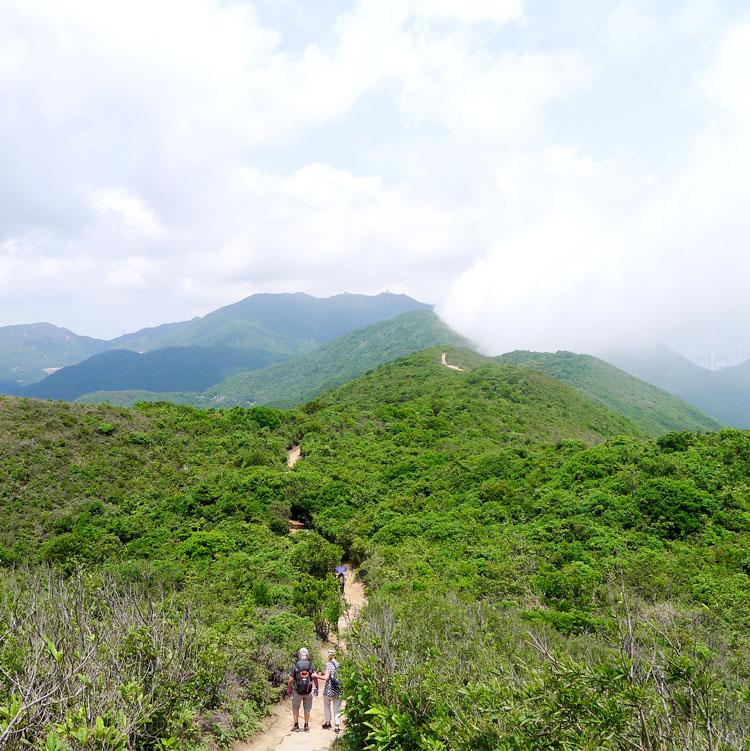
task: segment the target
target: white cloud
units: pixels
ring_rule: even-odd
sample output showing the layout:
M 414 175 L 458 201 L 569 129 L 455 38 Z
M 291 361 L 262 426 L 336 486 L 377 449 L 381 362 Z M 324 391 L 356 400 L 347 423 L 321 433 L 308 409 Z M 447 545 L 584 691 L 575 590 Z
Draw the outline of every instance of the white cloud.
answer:
M 450 324 L 476 336 L 487 350 L 567 348 L 580 351 L 606 351 L 629 341 L 668 341 L 686 349 L 697 341 L 743 340 L 750 315 L 750 299 L 743 290 L 750 271 L 746 240 L 750 233 L 750 199 L 743 187 L 750 169 L 750 131 L 743 83 L 750 74 L 750 26 L 735 26 L 728 31 L 701 86 L 710 118 L 694 139 L 680 168 L 657 179 L 649 173 L 634 171 L 621 161 L 596 162 L 554 152 L 536 162 L 522 163 L 517 174 L 506 174 L 503 189 L 514 194 L 516 220 L 504 226 L 492 250 L 463 274 L 439 308 Z
M 610 13 L 606 23 L 605 36 L 605 41 L 608 46 L 619 53 L 634 54 L 643 53 L 652 45 L 660 42 L 662 35 L 656 20 L 641 8 L 632 0 L 619 0 Z
M 509 22 L 523 19 L 523 8 L 521 0 L 463 0 L 459 2 L 452 0 L 413 0 L 413 9 L 420 17 L 449 19 L 465 23 L 491 22 L 498 25 L 503 25 Z
M 633 0 L 580 4 L 585 41 L 545 21 L 556 13 L 516 0 L 352 0 L 317 11 L 315 4 L 286 3 L 315 21 L 316 34 L 304 38 L 305 23 L 276 12 L 273 28 L 253 3 L 242 0 L 134 0 L 126 5 L 79 0 L 0 0 L 0 135 L 4 153 L 0 174 L 0 324 L 47 317 L 86 333 L 106 334 L 203 312 L 254 291 L 303 289 L 318 294 L 393 288 L 438 301 L 447 320 L 495 351 L 510 347 L 593 347 L 606 338 L 640 330 L 677 337 L 682 326 L 723 326 L 747 268 L 740 239 L 747 236 L 748 112 L 748 27 L 736 23 L 712 50 L 722 22 L 702 0 L 688 0 L 675 15 Z M 672 169 L 621 148 L 589 149 L 584 137 L 574 148 L 555 125 L 563 108 L 576 131 L 596 135 L 600 93 L 621 84 L 623 59 L 647 67 L 658 50 L 679 44 L 700 46 L 701 77 L 687 69 L 673 97 L 694 101 L 699 128 L 675 147 L 684 158 Z
M 125 189 L 116 187 L 92 189 L 89 193 L 92 206 L 102 215 L 107 218 L 112 217 L 116 219 L 124 229 L 131 230 L 139 235 L 150 236 L 160 236 L 163 232 L 163 228 L 155 214 L 145 202 Z

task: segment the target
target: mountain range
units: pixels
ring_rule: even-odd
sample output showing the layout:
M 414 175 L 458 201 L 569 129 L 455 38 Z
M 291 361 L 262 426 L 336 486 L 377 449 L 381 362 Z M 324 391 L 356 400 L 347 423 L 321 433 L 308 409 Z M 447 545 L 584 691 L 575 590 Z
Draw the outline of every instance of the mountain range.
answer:
M 80 336 L 66 329 L 46 323 L 31 324 L 0 327 L 0 390 L 19 387 L 40 380 L 54 370 L 80 361 L 105 349 L 106 342 L 86 336 Z
M 441 322 L 428 305 L 404 295 L 385 293 L 375 296 L 343 294 L 321 299 L 303 294 L 257 294 L 198 318 L 147 328 L 106 341 L 87 337 L 47 324 L 0 327 L 0 393 L 38 398 L 106 402 L 123 406 L 138 402 L 167 400 L 204 407 L 264 405 L 292 407 L 396 358 L 437 345 L 471 347 L 469 342 Z M 563 352 L 551 353 L 512 352 L 498 357 L 498 362 L 522 366 L 548 374 L 595 398 L 632 420 L 643 432 L 654 435 L 678 429 L 709 430 L 724 425 L 750 428 L 750 363 L 715 372 L 704 369 L 666 347 L 607 353 L 600 358 Z
M 217 407 L 265 405 L 287 407 L 303 403 L 328 389 L 346 382 L 369 370 L 408 354 L 439 345 L 472 346 L 468 341 L 450 329 L 431 310 L 416 310 L 354 331 L 310 352 L 264 368 L 239 373 L 208 388 L 203 392 L 171 392 L 139 390 L 106 390 L 87 393 L 76 400 L 82 403 L 107 403 L 119 406 L 129 406 L 140 401 L 169 401 L 203 407 Z
M 48 398 L 69 399 L 97 390 L 145 389 L 164 392 L 180 389 L 199 391 L 239 371 L 248 371 L 310 351 L 350 331 L 414 310 L 429 310 L 430 306 L 403 295 L 387 293 L 373 296 L 346 294 L 320 299 L 301 293 L 288 294 L 258 294 L 199 318 L 145 329 L 107 341 L 80 336 L 49 324 L 0 327 L 0 390 L 10 394 Z M 143 355 L 157 351 L 161 354 L 141 357 L 111 353 L 126 351 Z

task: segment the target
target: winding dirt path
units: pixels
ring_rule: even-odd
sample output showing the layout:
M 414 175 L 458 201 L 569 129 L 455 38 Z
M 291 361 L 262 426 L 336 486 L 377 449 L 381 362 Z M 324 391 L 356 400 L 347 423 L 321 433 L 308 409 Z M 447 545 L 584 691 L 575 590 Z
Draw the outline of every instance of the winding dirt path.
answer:
M 324 717 L 321 685 L 321 694 L 314 699 L 310 719 L 310 729 L 308 733 L 291 731 L 292 719 L 290 699 L 286 699 L 273 706 L 266 720 L 265 730 L 246 743 L 235 744 L 232 751 L 329 751 L 336 737 L 332 730 L 322 730 Z M 366 601 L 364 585 L 356 579 L 356 572 L 348 565 L 346 574 L 345 597 L 348 610 L 340 618 L 338 624 L 338 640 L 334 644 L 339 652 L 344 649 L 344 635 Z M 315 664 L 316 669 L 322 670 L 325 662 L 325 652 L 332 645 L 328 643 L 321 648 L 319 659 Z
M 313 706 L 310 717 L 310 732 L 291 732 L 292 720 L 290 699 L 284 699 L 273 706 L 266 718 L 263 730 L 248 742 L 235 744 L 232 751 L 328 751 L 337 737 L 333 731 L 322 729 L 324 715 L 321 685 L 321 694 L 313 700 Z M 315 663 L 316 669 L 322 671 L 325 663 L 327 649 L 333 646 L 341 653 L 345 648 L 344 635 L 366 602 L 365 586 L 356 577 L 356 572 L 347 564 L 345 576 L 345 591 L 346 611 L 338 620 L 338 636 L 321 647 L 318 659 Z M 292 469 L 301 457 L 301 447 L 295 443 L 287 452 L 287 468 Z M 290 530 L 296 532 L 305 529 L 305 524 L 290 519 Z
M 447 353 L 443 351 L 441 358 L 441 364 L 446 367 L 453 370 L 462 372 L 466 372 L 464 369 L 456 365 L 450 364 L 447 361 L 446 356 L 447 358 Z

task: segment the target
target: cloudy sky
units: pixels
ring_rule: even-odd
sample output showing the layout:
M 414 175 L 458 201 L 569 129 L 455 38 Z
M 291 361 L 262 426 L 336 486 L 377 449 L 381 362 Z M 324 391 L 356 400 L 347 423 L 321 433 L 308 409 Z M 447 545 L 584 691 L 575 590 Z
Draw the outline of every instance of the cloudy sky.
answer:
M 748 343 L 750 315 L 750 13 L 742 0 L 353 0 L 0 0 L 0 325 L 47 320 L 90 335 L 111 336 L 146 325 L 192 317 L 258 291 L 355 292 L 402 291 L 435 303 L 444 319 L 491 351 L 526 348 L 601 350 L 614 341 L 651 338 L 688 350 Z

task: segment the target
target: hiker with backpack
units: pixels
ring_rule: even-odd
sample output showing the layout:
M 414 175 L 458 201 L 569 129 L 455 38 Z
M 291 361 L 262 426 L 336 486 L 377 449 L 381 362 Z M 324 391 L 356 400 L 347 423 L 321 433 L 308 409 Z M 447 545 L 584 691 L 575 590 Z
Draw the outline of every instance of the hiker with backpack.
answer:
M 341 703 L 341 683 L 338 675 L 339 665 L 336 659 L 335 651 L 331 649 L 327 653 L 326 672 L 321 674 L 316 674 L 316 677 L 325 681 L 323 696 L 325 719 L 325 723 L 322 725 L 323 729 L 331 729 L 333 720 L 333 729 L 337 735 L 340 731 Z
M 318 678 L 313 664 L 309 657 L 309 651 L 303 646 L 299 651 L 288 680 L 288 694 L 292 699 L 293 726 L 291 731 L 299 732 L 299 713 L 301 704 L 304 711 L 304 732 L 309 732 L 309 721 L 313 698 L 318 695 Z

